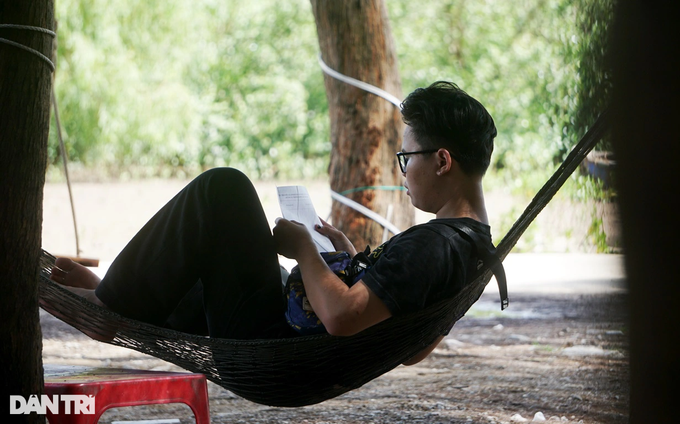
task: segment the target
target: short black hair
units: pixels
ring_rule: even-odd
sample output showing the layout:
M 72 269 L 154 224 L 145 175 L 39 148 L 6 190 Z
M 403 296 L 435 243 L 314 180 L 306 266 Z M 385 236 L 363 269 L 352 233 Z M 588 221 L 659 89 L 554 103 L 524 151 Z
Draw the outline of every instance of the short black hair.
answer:
M 419 88 L 409 94 L 402 104 L 402 119 L 412 130 L 416 140 L 423 149 L 434 148 L 447 148 L 464 172 L 470 175 L 484 175 L 490 163 L 490 158 L 493 151 L 493 141 L 497 134 L 493 119 L 483 105 L 452 82 L 438 81 L 425 88 Z

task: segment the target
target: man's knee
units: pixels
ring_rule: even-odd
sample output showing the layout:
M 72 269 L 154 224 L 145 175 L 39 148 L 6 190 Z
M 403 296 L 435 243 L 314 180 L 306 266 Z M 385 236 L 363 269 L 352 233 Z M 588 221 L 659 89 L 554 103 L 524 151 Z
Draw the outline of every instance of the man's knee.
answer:
M 202 173 L 196 178 L 204 186 L 206 191 L 210 194 L 216 195 L 229 194 L 238 196 L 243 195 L 249 192 L 254 192 L 254 187 L 248 177 L 242 172 L 234 168 L 224 167 L 213 168 Z
M 199 179 L 215 180 L 219 180 L 223 182 L 230 181 L 235 181 L 244 180 L 249 181 L 248 177 L 244 173 L 237 169 L 229 167 L 216 167 L 203 172 L 199 175 Z

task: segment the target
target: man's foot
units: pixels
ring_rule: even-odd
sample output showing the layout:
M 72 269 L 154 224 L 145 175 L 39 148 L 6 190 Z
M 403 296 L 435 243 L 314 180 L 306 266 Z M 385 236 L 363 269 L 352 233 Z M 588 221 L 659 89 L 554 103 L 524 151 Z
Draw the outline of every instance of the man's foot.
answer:
M 96 305 L 106 308 L 106 306 L 96 295 L 94 290 L 101 281 L 99 277 L 90 270 L 83 266 L 67 258 L 58 258 L 55 263 L 55 267 L 52 270 L 50 278 L 54 281 L 73 293 Z M 40 300 L 40 306 L 51 314 L 77 328 L 87 335 L 96 340 L 107 342 L 112 340 L 115 337 L 117 329 L 111 325 L 107 325 L 102 323 L 96 324 L 91 321 L 90 317 L 85 317 L 81 315 L 71 315 L 67 312 L 61 311 L 58 307 L 54 307 L 48 301 Z
M 99 277 L 93 272 L 87 268 L 67 258 L 58 258 L 55 262 L 55 266 L 52 270 L 50 278 L 57 283 L 62 285 L 67 289 L 75 294 L 84 298 L 90 302 L 102 307 L 106 307 L 96 295 L 94 291 L 101 281 Z
M 56 282 L 63 285 L 76 288 L 81 288 L 93 290 L 97 287 L 101 280 L 96 274 L 89 269 L 67 258 L 57 258 L 51 274 L 51 279 Z

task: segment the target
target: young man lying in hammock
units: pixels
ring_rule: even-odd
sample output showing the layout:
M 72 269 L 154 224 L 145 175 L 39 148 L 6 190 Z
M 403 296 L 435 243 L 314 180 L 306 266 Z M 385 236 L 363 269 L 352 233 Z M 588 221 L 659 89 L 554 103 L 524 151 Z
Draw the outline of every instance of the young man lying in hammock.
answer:
M 391 317 L 421 309 L 458 292 L 476 270 L 478 260 L 470 243 L 458 235 L 450 241 L 440 230 L 440 224 L 463 223 L 490 245 L 491 239 L 482 187 L 482 178 L 489 164 L 496 130 L 493 119 L 481 104 L 451 83 L 437 82 L 426 88 L 416 90 L 404 100 L 402 114 L 406 124 L 401 151 L 397 154 L 407 193 L 415 207 L 435 214 L 437 218 L 394 237 L 368 255 L 372 265 L 357 283 L 349 287 L 332 272 L 317 250 L 306 228 L 295 222 L 278 219 L 272 235 L 253 185 L 241 172 L 226 168 L 209 170 L 195 179 L 156 214 L 129 243 L 115 260 L 102 280 L 86 268 L 64 258 L 58 259 L 51 278 L 92 302 L 130 318 L 177 330 L 220 338 L 243 339 L 291 337 L 297 335 L 287 324 L 277 252 L 298 262 L 309 302 L 329 334 L 341 336 L 352 335 Z M 325 222 L 317 231 L 329 237 L 336 249 L 355 255 L 357 250 L 343 233 Z M 425 358 L 441 340 L 443 336 L 406 363 L 413 364 Z

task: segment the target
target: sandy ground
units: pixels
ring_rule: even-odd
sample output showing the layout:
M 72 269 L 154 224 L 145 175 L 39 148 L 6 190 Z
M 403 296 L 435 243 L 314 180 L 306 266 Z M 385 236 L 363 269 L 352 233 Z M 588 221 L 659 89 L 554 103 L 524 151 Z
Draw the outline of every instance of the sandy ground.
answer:
M 79 237 L 81 255 L 110 262 L 149 218 L 181 189 L 189 181 L 173 179 L 159 180 L 149 180 L 107 183 L 85 182 L 73 183 L 73 193 Z M 589 240 L 588 232 L 593 216 L 600 206 L 593 204 L 578 204 L 562 199 L 558 196 L 548 204 L 518 243 L 518 250 L 534 252 L 548 252 L 595 253 L 595 248 Z M 44 194 L 43 248 L 51 252 L 66 255 L 77 255 L 73 224 L 73 219 L 66 183 L 46 183 Z M 500 239 L 503 231 L 507 230 L 528 203 L 529 199 L 518 198 L 503 191 L 497 190 L 486 194 L 490 222 L 496 239 Z M 330 191 L 327 181 L 291 181 L 280 185 L 304 184 L 308 189 L 321 218 L 329 216 L 331 204 Z M 276 197 L 276 182 L 256 182 L 255 186 L 271 225 L 280 212 Z M 432 219 L 432 215 L 417 211 L 416 222 L 422 222 Z
M 570 241 L 563 228 L 571 227 L 571 232 L 581 231 L 590 209 L 574 210 L 565 219 L 559 204 L 547 210 L 538 224 L 555 230 L 558 236 L 534 235 L 550 241 L 543 245 L 582 251 L 575 254 L 553 253 L 510 254 L 505 263 L 510 292 L 511 307 L 501 313 L 498 306 L 498 297 L 493 280 L 482 298 L 429 358 L 414 367 L 400 367 L 357 390 L 321 404 L 302 408 L 273 408 L 250 403 L 210 383 L 210 406 L 212 423 L 503 423 L 540 421 L 542 415 L 547 422 L 582 423 L 627 423 L 629 387 L 628 348 L 622 255 L 589 255 L 581 237 Z M 152 214 L 184 185 L 184 181 L 168 180 L 105 184 L 81 183 L 74 186 L 82 256 L 99 258 L 102 262 L 101 273 L 134 233 Z M 167 370 L 177 370 L 174 366 L 135 352 L 95 342 L 41 311 L 44 343 L 43 360 L 47 363 Z M 45 191 L 43 246 L 54 253 L 75 255 L 75 247 L 68 195 L 64 184 L 47 184 Z M 99 422 L 178 418 L 182 423 L 193 422 L 191 411 L 183 404 L 112 409 Z M 278 215 L 274 183 L 258 183 L 257 187 L 271 222 Z M 325 216 L 330 207 L 327 183 L 307 183 L 320 215 Z M 515 208 L 504 194 L 490 195 L 489 207 L 493 220 L 501 220 L 503 213 Z

